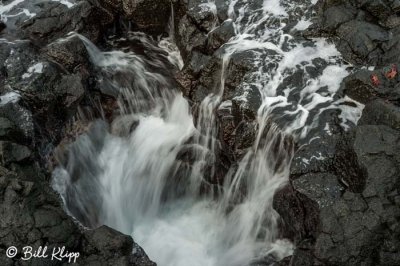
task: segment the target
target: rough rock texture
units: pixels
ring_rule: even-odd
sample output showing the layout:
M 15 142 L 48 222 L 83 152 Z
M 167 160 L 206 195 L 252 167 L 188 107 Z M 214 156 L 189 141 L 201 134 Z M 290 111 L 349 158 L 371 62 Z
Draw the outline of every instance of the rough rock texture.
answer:
M 293 171 L 290 184 L 279 191 L 275 197 L 274 206 L 281 215 L 283 222 L 282 228 L 285 236 L 290 237 L 297 243 L 297 249 L 292 258 L 293 265 L 397 265 L 399 261 L 399 223 L 400 215 L 398 186 L 400 181 L 399 155 L 400 143 L 400 134 L 393 110 L 398 107 L 380 101 L 368 104 L 358 127 L 342 138 L 331 148 L 334 153 L 333 161 L 328 158 L 322 159 L 322 168 L 312 168 Z M 379 113 L 369 112 L 369 108 L 375 108 L 379 105 Z
M 22 252 L 13 259 L 4 256 L 6 247 L 15 246 L 20 252 L 24 246 L 30 246 L 36 249 L 42 246 L 48 246 L 50 255 L 53 247 L 63 247 L 70 252 L 80 252 L 76 265 L 128 265 L 147 266 L 154 265 L 140 248 L 133 242 L 132 238 L 104 226 L 94 230 L 84 231 L 65 212 L 61 206 L 60 200 L 53 190 L 46 184 L 45 177 L 38 170 L 30 171 L 29 177 L 23 177 L 1 166 L 0 171 L 0 213 L 2 218 L 0 225 L 0 253 L 4 254 L 0 258 L 1 265 L 61 265 L 57 260 L 51 261 L 47 259 L 34 259 L 25 262 L 21 260 Z M 14 147 L 14 153 L 19 151 Z M 67 263 L 67 258 L 62 261 Z
M 103 27 L 112 23 L 114 18 L 110 13 L 103 9 L 95 6 L 86 1 L 79 1 L 77 4 L 70 8 L 58 2 L 43 2 L 37 5 L 42 5 L 39 14 L 32 18 L 20 24 L 20 26 L 26 37 L 30 38 L 33 41 L 41 44 L 51 42 L 61 37 L 63 37 L 68 33 L 74 31 L 83 34 L 93 41 L 98 41 L 102 33 Z
M 380 66 L 384 66 L 399 61 L 399 39 L 400 21 L 397 14 L 398 10 L 398 1 L 386 0 L 372 1 L 374 0 L 358 1 L 319 1 L 319 14 L 317 23 L 310 27 L 306 36 L 320 35 L 334 37 L 338 48 L 346 60 L 359 64 L 366 64 Z
M 316 23 L 309 28 L 305 36 L 318 36 L 331 37 L 346 60 L 355 65 L 354 72 L 343 80 L 339 93 L 366 105 L 357 127 L 345 132 L 338 127 L 328 135 L 324 135 L 297 150 L 291 168 L 290 183 L 277 192 L 274 199 L 274 207 L 281 216 L 280 224 L 282 236 L 291 238 L 296 245 L 296 250 L 286 265 L 398 265 L 400 261 L 400 244 L 399 240 L 400 226 L 399 184 L 400 180 L 399 153 L 400 148 L 399 101 L 399 75 L 385 76 L 399 61 L 397 43 L 399 26 L 398 13 L 399 1 L 318 1 L 319 15 Z M 371 76 L 375 74 L 379 81 L 377 84 L 372 81 Z M 376 66 L 372 69 L 359 69 L 363 66 Z
M 131 30 L 139 30 L 156 36 L 168 32 L 168 25 L 172 8 L 172 3 L 177 1 L 161 0 L 156 1 L 148 0 L 90 0 L 90 1 L 100 5 L 111 13 L 116 16 L 121 15 L 127 20 L 133 23 Z
M 70 130 L 69 126 L 80 112 L 94 117 L 99 116 L 95 102 L 101 103 L 105 108 L 110 97 L 101 94 L 94 76 L 93 68 L 87 50 L 81 39 L 74 35 L 68 36 L 69 32 L 74 31 L 83 35 L 94 42 L 102 42 L 105 33 L 110 30 L 117 14 L 113 14 L 95 1 L 79 1 L 71 7 L 58 2 L 33 0 L 21 3 L 17 8 L 33 8 L 37 14 L 30 18 L 24 19 L 10 18 L 5 24 L 0 23 L 1 37 L 8 41 L 0 41 L 0 265 L 65 265 L 69 260 L 59 261 L 39 258 L 28 261 L 21 260 L 23 246 L 31 246 L 35 249 L 46 245 L 50 254 L 53 247 L 63 247 L 70 252 L 80 252 L 77 265 L 125 265 L 148 266 L 155 265 L 131 238 L 105 226 L 92 230 L 83 227 L 64 211 L 60 197 L 53 190 L 50 183 L 51 155 L 55 146 L 63 139 L 74 138 L 80 129 Z M 16 246 L 19 252 L 13 260 L 5 257 L 5 250 L 11 246 Z M 108 111 L 104 108 L 106 116 Z
M 104 264 L 104 260 L 109 265 L 124 265 L 147 266 L 155 266 L 155 263 L 151 262 L 141 247 L 134 242 L 131 237 L 122 234 L 112 229 L 105 226 L 103 226 L 95 230 L 85 231 L 83 238 L 83 254 L 87 257 L 82 265 L 95 265 Z

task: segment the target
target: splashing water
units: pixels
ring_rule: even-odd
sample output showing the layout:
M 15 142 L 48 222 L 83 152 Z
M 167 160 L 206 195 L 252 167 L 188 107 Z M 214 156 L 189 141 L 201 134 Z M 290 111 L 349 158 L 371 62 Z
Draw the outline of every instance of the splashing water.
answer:
M 231 0 L 228 13 L 236 28 L 237 35 L 221 48 L 222 72 L 216 93 L 207 96 L 200 105 L 197 123 L 192 117 L 188 103 L 169 80 L 168 73 L 155 73 L 153 69 L 168 69 L 166 62 L 154 58 L 150 60 L 134 53 L 118 51 L 102 52 L 83 36 L 79 36 L 86 46 L 93 64 L 97 69 L 99 83 L 103 90 L 119 97 L 120 114 L 109 127 L 104 121 L 95 121 L 90 130 L 69 147 L 67 154 L 53 174 L 53 187 L 60 193 L 68 211 L 86 226 L 93 227 L 105 224 L 132 236 L 160 266 L 243 266 L 258 262 L 271 263 L 291 254 L 293 248 L 291 243 L 277 237 L 277 215 L 272 206 L 273 193 L 287 181 L 294 149 L 293 138 L 300 139 L 308 135 L 311 129 L 317 126 L 318 117 L 324 110 L 337 109 L 340 104 L 351 99 L 335 99 L 342 78 L 348 74 L 335 47 L 322 39 L 310 41 L 296 40 L 282 30 L 290 20 L 295 4 L 288 1 L 264 0 L 256 10 L 246 1 Z M 243 86 L 256 86 L 262 94 L 263 102 L 258 115 L 258 134 L 255 142 L 238 164 L 230 169 L 219 186 L 211 186 L 205 177 L 215 175 L 217 140 L 215 110 L 220 106 L 225 88 L 226 71 L 233 54 L 246 50 L 260 50 L 259 58 L 255 60 L 256 70 L 248 73 Z M 318 58 L 325 60 L 328 64 L 318 76 L 311 79 L 299 88 L 290 83 L 284 91 L 280 91 L 279 85 L 297 70 L 303 70 Z M 344 122 L 356 123 L 359 116 L 359 110 L 346 107 L 340 116 Z M 304 18 L 298 17 L 294 26 L 303 29 L 307 24 Z M 269 71 L 265 71 L 265 62 L 275 62 L 277 67 Z M 278 128 L 279 118 L 284 116 L 288 122 Z M 142 36 L 141 41 L 150 47 L 152 43 Z M 216 5 L 208 0 L 205 6 L 213 9 Z M 290 97 L 292 93 L 300 94 L 296 102 Z M 175 53 L 172 63 L 180 67 Z M 167 39 L 159 47 L 170 47 Z M 275 52 L 275 57 L 267 57 L 270 50 Z M 280 106 L 280 117 L 274 111 Z M 303 11 L 309 7 L 309 3 L 303 6 Z M 322 94 L 320 87 L 327 88 Z M 335 72 L 335 80 L 330 76 Z M 276 122 L 271 122 L 271 116 Z

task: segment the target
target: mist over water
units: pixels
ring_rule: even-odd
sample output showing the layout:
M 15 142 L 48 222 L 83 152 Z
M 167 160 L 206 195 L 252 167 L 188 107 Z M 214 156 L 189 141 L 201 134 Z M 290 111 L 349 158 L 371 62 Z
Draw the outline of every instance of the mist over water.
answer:
M 232 0 L 229 9 L 230 18 L 235 22 L 237 35 L 226 44 L 221 54 L 222 70 L 219 84 L 214 93 L 207 96 L 200 105 L 198 119 L 193 119 L 189 104 L 171 81 L 169 71 L 154 72 L 155 68 L 167 70 L 170 66 L 167 62 L 156 57 L 149 59 L 133 52 L 113 51 L 101 51 L 83 36 L 78 35 L 84 43 L 98 74 L 98 81 L 103 90 L 118 96 L 119 116 L 109 125 L 104 121 L 93 121 L 90 130 L 74 142 L 69 149 L 66 158 L 53 173 L 53 187 L 61 194 L 67 210 L 87 227 L 94 227 L 105 224 L 133 237 L 136 242 L 143 247 L 150 258 L 162 266 L 238 266 L 249 265 L 256 260 L 272 261 L 281 259 L 291 254 L 293 247 L 289 241 L 278 238 L 277 225 L 277 214 L 272 207 L 273 193 L 288 180 L 290 164 L 294 151 L 294 140 L 304 138 L 317 126 L 319 116 L 323 110 L 340 107 L 340 102 L 334 97 L 342 78 L 348 74 L 335 47 L 324 40 L 315 40 L 313 45 L 304 46 L 302 42 L 295 41 L 283 49 L 285 39 L 292 36 L 281 33 L 293 5 L 281 5 L 284 1 L 266 0 L 255 13 L 247 4 L 237 0 Z M 222 103 L 227 67 L 234 53 L 258 48 L 260 62 L 255 60 L 256 70 L 247 74 L 248 86 L 256 86 L 261 92 L 263 103 L 258 113 L 258 134 L 255 142 L 236 167 L 232 167 L 225 177 L 222 185 L 212 187 L 204 176 L 214 176 L 216 164 L 217 131 L 215 111 Z M 289 95 L 297 89 L 288 87 L 285 93 L 278 92 L 278 85 L 297 68 L 307 66 L 314 58 L 321 58 L 329 62 L 329 66 L 319 76 L 312 79 L 301 90 L 301 99 L 295 103 Z M 183 67 L 171 38 L 160 42 L 160 48 L 169 51 L 168 59 L 177 67 Z M 360 108 L 347 108 L 342 114 L 343 122 L 356 122 Z M 159 49 L 143 34 L 131 33 L 131 38 L 137 38 L 155 51 Z M 265 62 L 276 62 L 276 68 L 265 72 Z M 286 124 L 272 123 L 271 118 L 285 117 Z M 276 52 L 274 57 L 264 59 L 268 49 Z M 204 4 L 204 8 L 215 9 L 215 4 L 211 1 Z M 283 108 L 280 117 L 273 112 L 279 107 Z M 300 29 L 307 23 L 299 16 Z M 328 87 L 322 94 L 318 89 L 322 87 Z M 335 80 L 329 77 L 335 72 Z

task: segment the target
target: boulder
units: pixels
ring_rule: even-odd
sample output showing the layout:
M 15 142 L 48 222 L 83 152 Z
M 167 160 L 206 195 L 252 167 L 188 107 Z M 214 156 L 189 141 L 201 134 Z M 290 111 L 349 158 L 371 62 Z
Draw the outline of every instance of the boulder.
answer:
M 364 104 L 368 103 L 368 102 L 373 100 L 377 94 L 378 90 L 371 82 L 371 78 L 372 72 L 365 70 L 360 70 L 344 79 L 341 85 L 340 90 L 342 92 L 346 95 L 355 100 Z
M 361 64 L 365 63 L 370 64 L 379 64 L 382 54 L 378 46 L 390 40 L 390 33 L 378 25 L 364 21 L 352 20 L 341 25 L 337 30 L 337 34 L 340 39 L 338 43 L 338 48 L 342 53 L 343 57 L 347 60 Z
M 257 135 L 258 125 L 254 119 L 247 119 L 243 118 L 248 107 L 251 109 L 247 103 L 243 103 L 242 107 L 245 109 L 240 109 L 236 102 L 234 105 L 230 99 L 220 104 L 217 111 L 219 139 L 223 145 L 222 152 L 228 156 L 231 161 L 239 161 L 247 152 L 248 148 L 252 147 Z
M 383 21 L 389 17 L 393 12 L 391 8 L 391 3 L 389 3 L 393 1 L 383 0 L 379 0 L 375 1 L 370 0 L 366 1 L 362 4 L 362 8 L 369 12 L 372 16 L 376 17 L 379 21 Z
M 334 134 L 330 135 L 325 132 L 321 132 L 321 136 L 313 139 L 308 143 L 299 147 L 296 151 L 292 160 L 290 174 L 290 178 L 293 179 L 308 173 L 320 173 L 329 172 L 333 170 L 334 159 L 336 154 L 336 147 L 338 143 L 342 137 L 341 134 Z
M 169 22 L 174 1 L 164 0 L 155 1 L 147 0 L 89 0 L 97 6 L 104 8 L 110 15 L 115 17 L 122 16 L 129 24 L 132 23 L 131 29 L 137 31 L 142 31 L 154 36 L 158 36 L 168 32 Z
M 96 229 L 84 232 L 83 239 L 83 256 L 88 256 L 85 259 L 85 265 L 122 265 L 145 266 L 155 266 L 156 264 L 150 261 L 143 249 L 134 242 L 131 237 L 122 234 L 106 226 L 102 226 Z M 83 265 L 82 261 L 80 264 Z
M 229 18 L 229 13 L 228 15 L 229 7 L 230 2 L 226 0 L 216 0 L 215 3 L 217 11 L 217 15 L 220 22 L 223 22 Z
M 321 22 L 322 30 L 328 32 L 333 32 L 337 29 L 343 24 L 351 20 L 355 17 L 357 13 L 357 9 L 350 4 L 348 3 L 349 4 L 337 5 L 331 6 L 325 9 L 322 15 Z
M 380 99 L 377 99 L 367 104 L 364 109 L 363 114 L 359 121 L 359 125 L 384 125 L 396 130 L 400 131 L 400 108 L 397 106 L 386 102 Z
M 24 181 L 15 173 L 0 166 L 0 197 L 4 200 L 0 201 L 0 214 L 2 218 L 0 225 L 0 252 L 4 255 L 6 247 L 15 246 L 19 251 L 15 259 L 10 259 L 5 256 L 0 257 L 0 265 L 13 265 L 17 263 L 23 265 L 59 265 L 59 261 L 51 261 L 47 258 L 34 258 L 30 261 L 20 261 L 22 247 L 30 246 L 37 250 L 41 246 L 47 246 L 48 250 L 65 247 L 67 252 L 78 252 L 79 256 L 76 261 L 77 265 L 124 265 L 147 266 L 155 265 L 138 245 L 128 236 L 104 226 L 97 229 L 85 231 L 73 221 L 71 217 L 67 215 L 61 205 L 58 197 L 50 187 L 38 179 L 34 181 Z M 67 263 L 69 259 L 63 258 L 62 262 Z M 41 175 L 37 171 L 31 175 Z
M 387 65 L 400 62 L 400 38 L 399 34 L 400 30 L 400 25 L 393 29 L 391 31 L 391 37 L 389 41 L 385 43 L 382 44 L 382 47 L 385 52 L 382 56 L 382 64 Z
M 88 54 L 86 48 L 81 39 L 77 36 L 71 36 L 66 38 L 58 40 L 50 44 L 45 48 L 46 54 L 50 60 L 56 62 L 70 72 L 74 72 L 80 67 L 84 66 L 88 67 L 89 61 Z
M 13 43 L 9 42 L 4 42 L 0 43 L 0 59 L 2 63 L 1 68 L 1 76 L 3 77 L 0 81 L 1 82 L 10 84 L 12 88 L 14 83 L 20 81 L 27 72 L 30 66 L 31 67 L 33 62 L 38 60 L 39 54 L 38 49 L 29 41 L 25 41 L 23 42 L 17 42 Z M 32 73 L 33 71 L 36 69 L 32 69 Z
M 206 0 L 189 0 L 187 7 L 187 15 L 191 22 L 201 31 L 205 33 L 209 32 L 216 26 L 217 20 L 216 12 L 217 12 L 215 4 Z
M 235 37 L 235 29 L 232 20 L 226 20 L 218 27 L 214 29 L 209 33 L 207 41 L 207 46 L 208 50 L 213 51 L 217 50 L 219 48 L 224 44 L 228 42 L 234 35 Z
M 273 201 L 273 208 L 278 212 L 280 219 L 278 222 L 281 237 L 292 240 L 297 247 L 300 242 L 307 238 L 311 238 L 315 234 L 319 219 L 317 203 L 299 193 L 289 184 L 277 190 L 275 193 Z
M 18 102 L 9 102 L 4 105 L 0 103 L 0 139 L 3 140 L 11 141 L 22 144 L 32 144 L 35 135 L 34 132 L 34 126 L 32 114 L 21 102 L 17 101 Z
M 31 159 L 32 153 L 28 147 L 14 143 L 6 141 L 0 141 L 0 158 L 2 165 L 7 166 L 11 163 L 20 163 L 27 160 Z
M 76 250 L 78 246 L 80 237 L 78 229 L 70 217 L 65 213 L 60 205 L 57 197 L 48 185 L 40 184 L 38 173 L 30 173 L 37 176 L 36 182 L 21 180 L 18 175 L 1 167 L 0 180 L 0 193 L 3 200 L 0 203 L 0 210 L 2 221 L 0 225 L 1 229 L 0 242 L 1 250 L 3 247 L 16 246 L 20 252 L 23 246 L 31 246 L 35 248 L 46 245 L 51 249 L 54 246 L 64 246 L 69 250 Z M 2 260 L 8 260 L 8 263 L 15 261 L 2 256 Z M 38 259 L 39 262 L 45 263 L 45 261 Z
M 60 114 L 62 111 L 66 112 L 76 105 L 83 97 L 85 90 L 83 86 L 83 79 L 81 73 L 73 74 L 64 74 L 62 69 L 59 65 L 43 60 L 44 61 L 34 62 L 26 69 L 22 78 L 11 80 L 10 81 L 14 88 L 20 92 L 24 99 L 31 107 L 35 107 L 37 109 L 36 114 L 39 110 L 43 113 L 45 113 L 57 107 Z
M 204 49 L 207 39 L 206 33 L 202 32 L 194 23 L 192 23 L 188 16 L 189 15 L 184 15 L 180 20 L 177 26 L 176 38 L 177 44 L 182 55 L 185 60 L 194 48 L 198 48 L 200 50 Z
M 171 1 L 167 0 L 151 1 L 153 0 L 122 0 L 122 5 L 123 11 L 126 17 L 134 22 L 134 27 L 138 30 L 143 31 L 149 34 L 159 35 L 163 33 L 168 32 L 168 24 L 170 17 L 172 6 Z M 151 14 L 149 17 L 149 12 Z
M 317 4 L 320 15 L 316 23 L 309 27 L 303 36 L 318 36 L 333 37 L 333 40 L 337 43 L 337 47 L 346 60 L 354 64 L 362 65 L 369 64 L 382 66 L 399 61 L 399 39 L 398 35 L 400 23 L 400 20 L 397 14 L 399 6 L 399 1 L 382 0 L 376 1 L 371 0 L 363 1 L 321 1 Z
M 341 85 L 339 92 L 342 93 L 359 102 L 365 104 L 377 99 L 384 99 L 391 102 L 396 103 L 400 103 L 400 75 L 396 75 L 393 79 L 389 79 L 385 77 L 383 73 L 385 69 L 381 68 L 374 69 L 376 70 L 371 71 L 364 69 L 359 70 L 350 75 L 344 79 Z M 379 80 L 379 84 L 375 85 L 372 81 L 372 76 L 376 76 Z M 392 66 L 390 63 L 388 66 Z
M 274 206 L 281 215 L 282 221 L 283 234 L 295 240 L 298 244 L 291 260 L 293 265 L 297 262 L 308 263 L 303 265 L 396 265 L 398 261 L 398 249 L 400 245 L 398 238 L 400 231 L 399 227 L 400 210 L 397 199 L 399 194 L 397 187 L 400 181 L 399 157 L 400 143 L 400 132 L 385 125 L 360 125 L 348 136 L 347 141 L 336 143 L 336 157 L 334 163 L 335 170 L 322 173 L 312 173 L 312 168 L 309 173 L 292 178 L 290 184 L 278 191 L 274 199 Z M 381 123 L 372 116 L 368 119 L 363 119 L 364 123 L 371 121 L 377 124 Z M 382 123 L 387 124 L 390 119 L 384 119 Z M 311 241 L 304 248 L 304 241 Z
M 112 23 L 114 18 L 109 12 L 102 8 L 93 5 L 87 1 L 80 1 L 70 8 L 58 2 L 44 2 L 37 4 L 41 6 L 40 13 L 34 17 L 24 22 L 19 25 L 26 37 L 40 44 L 45 44 L 53 42 L 57 39 L 65 36 L 72 31 L 83 34 L 91 40 L 95 42 L 99 40 L 104 29 L 104 27 Z

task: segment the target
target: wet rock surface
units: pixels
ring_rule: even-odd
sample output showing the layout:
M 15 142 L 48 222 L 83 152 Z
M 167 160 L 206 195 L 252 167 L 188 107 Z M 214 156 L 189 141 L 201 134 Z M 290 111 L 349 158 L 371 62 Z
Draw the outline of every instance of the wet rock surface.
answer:
M 333 159 L 328 157 L 320 159 L 321 168 L 313 166 L 304 171 L 296 167 L 292 169 L 291 183 L 276 193 L 274 206 L 281 215 L 283 221 L 282 232 L 296 241 L 297 248 L 291 260 L 291 265 L 398 265 L 398 256 L 399 244 L 397 240 L 399 223 L 398 187 L 399 177 L 398 151 L 400 147 L 399 142 L 399 132 L 396 128 L 395 120 L 378 122 L 375 115 L 365 111 L 359 126 L 338 141 L 331 149 L 333 153 Z M 378 112 L 385 112 L 387 119 L 391 116 L 390 109 L 395 106 L 382 108 Z M 389 105 L 380 102 L 373 102 L 373 106 L 380 104 Z
M 397 72 L 398 57 L 397 40 L 399 26 L 397 1 L 318 1 L 317 22 L 302 34 L 305 38 L 320 36 L 329 37 L 346 60 L 354 65 L 349 76 L 344 79 L 339 90 L 339 95 L 350 97 L 366 106 L 357 126 L 346 133 L 335 118 L 339 114 L 335 111 L 327 112 L 323 120 L 330 125 L 330 131 L 317 131 L 317 137 L 298 147 L 292 162 L 290 182 L 276 193 L 273 206 L 281 216 L 280 226 L 282 236 L 292 239 L 297 246 L 293 256 L 281 261 L 279 265 L 397 265 L 399 258 L 399 193 L 398 189 L 400 172 L 398 159 L 399 141 L 399 76 Z M 194 107 L 212 92 L 218 91 L 223 63 L 219 55 L 235 32 L 230 26 L 224 1 L 216 1 L 216 11 L 213 18 L 211 9 L 205 8 L 195 18 L 190 12 L 184 13 L 177 26 L 177 40 L 186 64 L 177 77 L 185 96 L 191 100 Z M 226 77 L 223 98 L 217 112 L 220 139 L 224 153 L 234 165 L 252 144 L 258 129 L 254 119 L 261 104 L 258 88 L 241 87 L 260 51 L 250 49 L 243 53 L 234 54 L 226 66 Z M 307 86 L 306 76 L 313 77 L 328 66 L 325 60 L 315 60 L 314 65 L 291 75 L 277 88 L 283 92 L 288 86 Z M 264 61 L 277 55 L 272 52 L 262 52 Z M 270 60 L 269 68 L 275 69 L 274 60 Z M 255 11 L 260 3 L 254 1 Z M 376 75 L 378 79 L 377 83 L 371 78 Z M 289 23 L 288 31 L 294 26 Z M 210 27 L 214 22 L 214 27 L 210 32 Z M 294 100 L 300 95 L 293 95 Z
M 274 197 L 274 207 L 281 216 L 281 231 L 283 236 L 291 238 L 296 244 L 296 250 L 287 265 L 399 265 L 399 235 L 400 207 L 398 202 L 399 192 L 398 188 L 400 172 L 398 153 L 400 146 L 398 86 L 399 78 L 396 67 L 399 62 L 396 49 L 398 25 L 396 1 L 319 1 L 318 21 L 308 29 L 304 35 L 331 37 L 346 60 L 352 63 L 355 67 L 351 74 L 343 80 L 339 93 L 365 104 L 358 126 L 346 132 L 342 130 L 335 130 L 314 140 L 298 149 L 293 159 L 289 184 L 279 190 Z
M 42 246 L 47 246 L 49 250 L 47 254 L 51 256 L 51 249 L 64 247 L 68 252 L 79 252 L 79 256 L 76 261 L 76 265 L 156 265 L 149 260 L 144 252 L 133 242 L 132 238 L 104 226 L 94 230 L 85 231 L 69 216 L 64 211 L 58 196 L 46 183 L 46 177 L 35 167 L 29 171 L 29 176 L 24 177 L 1 166 L 0 171 L 0 195 L 2 199 L 0 203 L 1 225 L 0 251 L 3 254 L 0 259 L 2 265 L 32 265 L 31 261 L 22 261 L 21 257 L 25 256 L 20 252 L 13 260 L 4 256 L 6 247 L 14 246 L 21 251 L 23 247 L 30 246 L 35 250 Z M 34 261 L 35 265 L 58 265 L 69 262 L 67 258 L 61 261 L 44 259 L 39 258 Z M 23 167 L 20 161 L 17 168 Z M 17 152 L 15 146 L 13 152 Z
M 298 146 L 291 167 L 290 182 L 275 194 L 274 207 L 281 217 L 280 224 L 282 236 L 293 240 L 296 246 L 293 256 L 281 261 L 276 265 L 400 265 L 400 156 L 400 94 L 399 75 L 387 77 L 393 66 L 399 63 L 400 2 L 396 1 L 319 1 L 318 21 L 301 38 L 325 36 L 334 40 L 345 59 L 354 65 L 354 70 L 341 84 L 340 93 L 366 105 L 358 125 L 346 133 L 334 118 L 339 115 L 333 111 L 323 120 L 331 125 L 330 133 L 320 131 L 320 137 Z M 94 230 L 86 230 L 64 212 L 60 200 L 49 185 L 48 169 L 42 163 L 62 139 L 76 136 L 66 136 L 66 124 L 72 120 L 80 108 L 95 109 L 92 101 L 107 99 L 105 106 L 113 112 L 113 95 L 104 95 L 94 74 L 85 45 L 77 36 L 67 35 L 72 31 L 80 33 L 99 45 L 108 46 L 102 38 L 115 27 L 123 31 L 126 22 L 132 23 L 132 28 L 154 35 L 167 34 L 171 1 L 101 0 L 79 1 L 71 8 L 57 2 L 38 3 L 36 16 L 18 21 L 11 19 L 5 23 L 0 22 L 0 37 L 11 36 L 10 42 L 0 42 L 0 94 L 9 96 L 1 98 L 0 107 L 0 255 L 9 246 L 65 246 L 69 250 L 81 253 L 81 257 L 76 261 L 81 265 L 155 265 L 131 238 L 104 226 Z M 233 54 L 227 62 L 220 57 L 230 48 L 226 44 L 237 32 L 228 17 L 229 7 L 225 1 L 215 0 L 215 7 L 202 0 L 173 1 L 175 38 L 185 62 L 184 68 L 176 73 L 176 80 L 186 98 L 190 100 L 195 117 L 199 117 L 195 109 L 212 92 L 218 92 L 225 85 L 217 111 L 218 137 L 221 145 L 216 156 L 222 161 L 216 176 L 223 176 L 229 167 L 239 161 L 253 144 L 258 132 L 257 113 L 262 103 L 259 89 L 254 86 L 245 86 L 244 81 L 251 80 L 255 60 L 264 61 L 263 70 L 274 71 L 279 67 L 273 58 L 280 56 L 273 50 L 265 48 L 254 48 Z M 305 76 L 312 77 L 327 69 L 328 61 L 316 59 L 305 71 L 301 69 L 283 81 L 277 90 L 282 92 L 294 84 L 300 88 L 307 87 Z M 24 265 L 18 258 L 10 260 L 1 256 L 0 265 Z M 263 1 L 254 1 L 254 10 L 258 10 Z M 208 181 L 217 183 L 222 181 L 212 175 Z M 189 152 L 179 160 L 191 161 Z M 226 71 L 226 79 L 221 82 L 221 71 Z M 371 78 L 375 74 L 380 82 L 374 84 Z M 271 265 L 270 260 L 254 265 Z M 294 27 L 288 20 L 287 32 Z M 49 262 L 39 260 L 38 266 Z M 269 22 L 269 27 L 274 28 L 274 22 Z M 297 93 L 289 98 L 300 98 Z M 241 9 L 239 3 L 233 10 Z M 290 41 L 286 41 L 287 46 L 293 45 Z
M 139 30 L 156 36 L 167 32 L 169 19 L 172 8 L 172 3 L 177 1 L 159 0 L 161 1 L 139 0 L 91 0 L 90 2 L 96 3 L 108 11 L 110 15 L 117 17 L 121 15 L 132 23 L 132 30 Z
M 0 21 L 0 181 L 0 265 L 65 265 L 69 259 L 55 260 L 40 258 L 23 261 L 22 247 L 31 246 L 34 250 L 47 245 L 47 253 L 50 257 L 52 249 L 65 247 L 68 252 L 79 252 L 76 265 L 129 265 L 146 266 L 155 265 L 141 248 L 132 238 L 105 226 L 95 229 L 88 230 L 66 212 L 61 199 L 51 187 L 50 176 L 53 159 L 53 149 L 63 140 L 72 139 L 85 130 L 85 126 L 75 126 L 74 122 L 79 113 L 96 118 L 101 116 L 95 101 L 104 106 L 105 115 L 108 115 L 107 107 L 110 103 L 110 96 L 102 95 L 94 76 L 94 72 L 86 48 L 81 39 L 68 33 L 73 31 L 83 35 L 94 42 L 103 42 L 104 35 L 113 25 L 115 15 L 95 1 L 79 1 L 70 6 L 54 1 L 26 1 L 16 5 L 15 10 L 25 9 L 36 13 L 22 13 L 18 16 L 6 17 L 5 23 Z M 6 249 L 14 245 L 19 251 L 13 260 L 5 256 Z
M 109 25 L 114 19 L 107 11 L 91 4 L 87 1 L 81 1 L 69 8 L 61 3 L 55 2 L 42 2 L 39 7 L 40 9 L 40 13 L 28 20 L 21 23 L 20 27 L 25 37 L 27 37 L 33 41 L 41 44 L 51 42 L 61 37 L 63 37 L 68 33 L 74 31 L 83 34 L 93 41 L 99 40 L 104 26 Z

